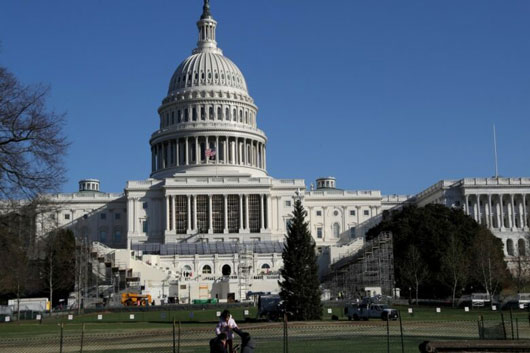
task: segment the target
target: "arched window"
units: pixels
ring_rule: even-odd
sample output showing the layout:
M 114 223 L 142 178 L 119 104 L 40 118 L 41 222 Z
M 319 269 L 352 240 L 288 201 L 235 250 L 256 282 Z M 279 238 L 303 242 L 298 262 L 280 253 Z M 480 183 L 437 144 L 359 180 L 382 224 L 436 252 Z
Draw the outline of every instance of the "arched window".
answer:
M 263 264 L 261 267 L 261 273 L 265 273 L 265 274 L 270 272 L 270 265 L 268 264 Z
M 214 120 L 214 109 L 213 107 L 209 107 L 209 120 Z
M 526 256 L 526 243 L 524 239 L 519 239 L 518 242 L 518 252 L 519 256 Z
M 508 239 L 506 243 L 507 251 L 507 253 L 509 256 L 513 256 L 514 254 L 514 245 L 512 240 L 510 239 Z
M 185 277 L 192 277 L 192 270 L 190 266 L 189 265 L 185 265 L 184 267 L 183 265 L 182 271 L 182 275 Z
M 232 116 L 234 121 L 238 120 L 237 119 L 237 111 L 234 107 L 233 112 L 233 116 Z
M 340 235 L 340 227 L 339 223 L 334 223 L 333 228 L 333 233 L 336 238 L 338 238 Z
M 226 120 L 230 120 L 230 112 L 229 108 L 226 108 L 225 113 L 226 117 L 225 115 Z
M 202 274 L 211 274 L 212 272 L 211 267 L 208 265 L 204 265 L 206 266 L 203 266 L 202 270 Z
M 223 120 L 222 112 L 222 108 L 220 107 L 219 106 L 217 110 L 218 120 Z
M 228 265 L 223 265 L 222 270 L 223 277 L 224 276 L 230 276 L 231 274 L 231 267 Z

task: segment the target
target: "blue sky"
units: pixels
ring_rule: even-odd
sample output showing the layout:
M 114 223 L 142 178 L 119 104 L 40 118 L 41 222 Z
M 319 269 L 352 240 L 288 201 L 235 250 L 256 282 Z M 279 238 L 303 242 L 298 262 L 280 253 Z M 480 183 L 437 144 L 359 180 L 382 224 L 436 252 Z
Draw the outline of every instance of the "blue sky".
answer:
M 348 189 L 379 189 L 386 194 L 413 194 L 441 179 L 494 175 L 492 125 L 496 124 L 500 175 L 530 177 L 530 1 L 447 0 L 443 1 L 405 0 L 351 1 L 211 0 L 213 17 L 218 21 L 217 40 L 225 54 L 239 66 L 246 78 L 250 93 L 259 107 L 258 124 L 268 136 L 268 172 L 277 178 L 304 178 L 308 186 L 317 176 L 336 176 L 338 187 Z M 67 113 L 66 133 L 72 143 L 66 160 L 68 182 L 61 187 L 62 192 L 76 191 L 78 179 L 89 177 L 100 178 L 103 191 L 121 192 L 127 180 L 147 179 L 150 171 L 149 135 L 158 127 L 157 109 L 165 95 L 171 75 L 181 61 L 190 54 L 197 41 L 196 22 L 201 14 L 202 0 L 119 0 L 65 1 L 7 0 L 0 5 L 0 62 L 25 83 L 45 83 L 51 86 L 50 105 L 55 111 Z

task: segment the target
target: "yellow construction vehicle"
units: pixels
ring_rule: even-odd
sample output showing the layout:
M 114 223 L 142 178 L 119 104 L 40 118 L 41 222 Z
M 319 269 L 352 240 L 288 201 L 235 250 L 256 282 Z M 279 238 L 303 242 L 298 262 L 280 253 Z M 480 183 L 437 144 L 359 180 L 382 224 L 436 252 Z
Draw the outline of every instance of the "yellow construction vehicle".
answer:
M 127 293 L 122 293 L 121 296 L 121 303 L 126 306 L 147 306 L 151 304 L 152 302 L 151 295 L 147 294 Z

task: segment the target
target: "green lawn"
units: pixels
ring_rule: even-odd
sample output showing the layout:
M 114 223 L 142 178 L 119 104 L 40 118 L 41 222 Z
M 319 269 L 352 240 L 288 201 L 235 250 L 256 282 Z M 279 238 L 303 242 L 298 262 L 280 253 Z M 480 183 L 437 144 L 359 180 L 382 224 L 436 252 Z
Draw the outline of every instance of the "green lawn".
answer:
M 213 329 L 217 321 L 217 312 L 225 309 L 220 306 L 216 308 L 194 310 L 192 315 L 186 310 L 139 312 L 128 311 L 115 313 L 105 312 L 80 315 L 69 321 L 67 316 L 56 316 L 44 319 L 41 323 L 35 320 L 0 324 L 0 352 L 58 352 L 60 325 L 63 324 L 65 352 L 79 352 L 82 328 L 84 327 L 83 340 L 87 351 L 100 353 L 137 352 L 172 352 L 173 332 L 173 319 L 177 323 L 175 332 L 178 336 L 179 321 L 181 330 L 181 353 L 206 352 L 209 339 L 213 337 Z M 387 323 L 380 320 L 349 322 L 343 315 L 342 307 L 325 306 L 323 320 L 309 323 L 289 322 L 289 352 L 294 353 L 324 352 L 328 353 L 341 352 L 387 352 Z M 418 352 L 417 346 L 424 340 L 457 339 L 478 339 L 477 319 L 482 316 L 487 325 L 496 325 L 501 322 L 501 313 L 489 309 L 473 310 L 467 313 L 462 309 L 443 308 L 440 314 L 432 307 L 413 307 L 414 315 L 407 314 L 408 307 L 396 307 L 402 314 L 405 352 Z M 255 322 L 256 308 L 230 308 L 239 325 L 254 336 L 259 348 L 255 352 L 276 353 L 283 351 L 283 323 Z M 530 338 L 530 324 L 528 312 L 516 309 L 512 313 L 515 336 L 518 325 L 521 338 Z M 401 352 L 401 342 L 399 321 L 393 321 L 388 323 L 391 352 Z M 510 312 L 504 311 L 507 336 L 511 337 Z M 249 319 L 245 321 L 244 310 L 249 310 Z M 331 320 L 331 315 L 336 315 L 340 321 Z M 103 315 L 102 320 L 98 320 L 98 315 Z M 134 313 L 134 320 L 129 318 Z M 333 311 L 328 313 L 328 307 Z

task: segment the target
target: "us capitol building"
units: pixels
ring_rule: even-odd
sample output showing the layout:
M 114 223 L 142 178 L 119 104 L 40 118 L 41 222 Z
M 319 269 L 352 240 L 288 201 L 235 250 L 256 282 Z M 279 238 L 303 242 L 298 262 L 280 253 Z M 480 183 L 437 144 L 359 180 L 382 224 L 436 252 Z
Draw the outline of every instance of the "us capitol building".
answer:
M 295 198 L 301 198 L 308 213 L 307 219 L 320 256 L 321 271 L 325 271 L 333 261 L 353 253 L 363 245 L 363 233 L 380 220 L 383 211 L 408 203 L 443 203 L 450 207 L 461 207 L 478 221 L 487 225 L 504 241 L 506 256 L 515 256 L 529 237 L 528 205 L 530 197 L 530 178 L 490 178 L 443 181 L 415 196 L 383 195 L 377 190 L 352 191 L 338 189 L 334 177 L 320 178 L 307 189 L 303 179 L 275 179 L 267 174 L 267 136 L 258 127 L 258 109 L 249 93 L 244 76 L 235 64 L 223 54 L 216 41 L 216 22 L 210 12 L 209 3 L 205 1 L 202 14 L 197 24 L 199 35 L 197 46 L 189 57 L 182 61 L 170 79 L 168 92 L 158 110 L 160 126 L 150 138 L 152 160 L 150 177 L 145 180 L 127 182 L 124 193 L 117 194 L 101 192 L 98 179 L 80 180 L 78 192 L 49 195 L 50 201 L 58 207 L 38 217 L 38 227 L 43 234 L 49 222 L 73 230 L 77 237 L 93 244 L 91 273 L 105 283 L 112 283 L 112 293 L 136 286 L 152 296 L 157 303 L 172 301 L 187 303 L 194 299 L 246 300 L 249 293 L 277 292 L 283 242 Z

